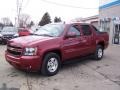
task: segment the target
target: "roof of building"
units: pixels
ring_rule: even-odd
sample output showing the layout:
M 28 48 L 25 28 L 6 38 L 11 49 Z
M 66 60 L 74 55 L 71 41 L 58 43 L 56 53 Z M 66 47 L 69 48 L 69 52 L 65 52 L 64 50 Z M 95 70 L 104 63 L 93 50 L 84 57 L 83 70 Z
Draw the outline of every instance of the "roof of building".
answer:
M 86 18 L 82 18 L 81 20 L 84 21 L 96 19 L 98 19 L 99 15 L 93 15 L 95 16 L 91 16 Z

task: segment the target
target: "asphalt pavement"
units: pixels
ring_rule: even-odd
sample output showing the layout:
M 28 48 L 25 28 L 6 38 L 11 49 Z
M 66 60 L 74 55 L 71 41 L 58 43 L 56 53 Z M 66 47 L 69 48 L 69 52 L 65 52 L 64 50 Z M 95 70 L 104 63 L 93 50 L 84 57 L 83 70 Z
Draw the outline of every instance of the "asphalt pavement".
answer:
M 6 62 L 4 57 L 4 53 L 6 49 L 6 46 L 4 45 L 0 45 L 0 90 L 2 90 L 4 88 L 10 89 L 11 88 L 17 88 L 14 90 L 120 90 L 120 45 L 113 45 L 109 46 L 109 48 L 105 50 L 103 59 L 101 61 L 97 61 L 90 59 L 81 60 L 81 61 L 71 64 L 66 64 L 62 67 L 57 75 L 50 77 L 46 77 L 42 75 L 39 73 L 29 73 L 22 71 L 17 70 Z

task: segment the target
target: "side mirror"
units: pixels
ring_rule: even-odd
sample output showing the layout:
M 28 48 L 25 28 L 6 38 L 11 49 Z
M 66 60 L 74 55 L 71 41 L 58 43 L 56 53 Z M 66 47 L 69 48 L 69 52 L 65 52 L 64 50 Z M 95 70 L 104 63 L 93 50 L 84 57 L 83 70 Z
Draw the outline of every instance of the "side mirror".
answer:
M 77 36 L 75 32 L 68 32 L 66 36 L 66 38 L 73 38 Z

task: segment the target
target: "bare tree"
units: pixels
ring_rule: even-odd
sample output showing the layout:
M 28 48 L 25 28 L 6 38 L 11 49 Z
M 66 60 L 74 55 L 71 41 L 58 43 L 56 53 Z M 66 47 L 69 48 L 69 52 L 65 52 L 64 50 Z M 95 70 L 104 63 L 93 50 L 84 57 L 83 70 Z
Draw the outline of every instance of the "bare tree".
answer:
M 4 26 L 11 26 L 12 25 L 13 26 L 12 22 L 8 17 L 4 17 L 0 19 L 2 20 L 1 21 Z
M 30 24 L 31 20 L 30 16 L 27 14 L 21 14 L 19 18 L 19 27 L 26 27 Z
M 30 28 L 36 24 L 32 21 L 26 26 L 29 28 Z

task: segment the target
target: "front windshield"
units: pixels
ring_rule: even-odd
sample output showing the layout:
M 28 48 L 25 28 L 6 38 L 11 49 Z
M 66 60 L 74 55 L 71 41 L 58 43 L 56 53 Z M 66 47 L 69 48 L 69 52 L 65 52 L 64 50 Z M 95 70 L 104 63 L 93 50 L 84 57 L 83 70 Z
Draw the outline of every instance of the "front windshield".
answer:
M 56 37 L 61 35 L 64 30 L 64 25 L 62 24 L 48 24 L 46 25 L 41 27 L 33 34 L 36 35 L 40 35 L 41 37 L 41 35 L 45 36 L 49 36 Z
M 17 29 L 14 27 L 6 27 L 2 29 L 4 30 L 0 31 L 4 33 L 5 32 L 17 32 Z

